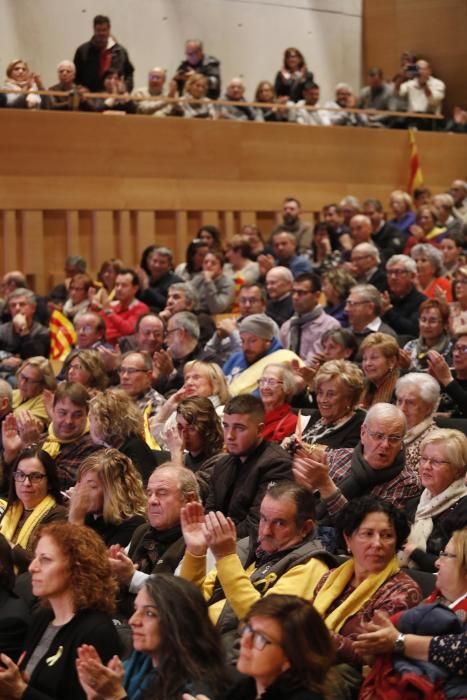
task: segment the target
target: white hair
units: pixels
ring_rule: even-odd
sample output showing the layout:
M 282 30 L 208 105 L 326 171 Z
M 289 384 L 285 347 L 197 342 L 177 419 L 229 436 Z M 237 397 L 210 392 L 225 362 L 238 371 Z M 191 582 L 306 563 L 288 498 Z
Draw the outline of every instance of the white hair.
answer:
M 405 388 L 410 388 L 417 389 L 420 398 L 427 404 L 432 407 L 432 413 L 437 409 L 440 399 L 440 386 L 436 380 L 431 375 L 421 372 L 411 372 L 399 378 L 396 384 L 395 391 L 397 398 L 400 391 Z
M 368 411 L 365 417 L 363 424 L 367 428 L 370 421 L 375 422 L 389 420 L 400 422 L 404 436 L 407 429 L 407 423 L 406 418 L 402 411 L 399 408 L 392 404 L 381 402 L 373 405 Z

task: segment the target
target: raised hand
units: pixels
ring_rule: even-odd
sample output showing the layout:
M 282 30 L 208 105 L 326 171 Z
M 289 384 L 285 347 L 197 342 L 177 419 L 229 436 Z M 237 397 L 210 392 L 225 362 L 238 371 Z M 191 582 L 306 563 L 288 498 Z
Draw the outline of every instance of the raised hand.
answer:
M 84 644 L 79 647 L 77 652 L 78 656 L 76 662 L 77 673 L 82 687 L 86 694 L 87 700 L 120 700 L 126 697 L 126 692 L 123 686 L 124 669 L 121 661 L 118 656 L 113 656 L 106 667 L 102 662 L 95 648 L 91 645 Z
M 236 553 L 236 546 L 237 536 L 235 524 L 231 518 L 226 516 L 219 511 L 208 513 L 205 518 L 205 526 L 206 540 L 209 547 L 217 560 L 231 554 Z
M 180 517 L 182 532 L 186 545 L 187 551 L 196 556 L 200 556 L 205 555 L 208 547 L 206 537 L 207 533 L 205 523 L 204 509 L 201 503 L 197 502 L 189 502 L 181 510 Z

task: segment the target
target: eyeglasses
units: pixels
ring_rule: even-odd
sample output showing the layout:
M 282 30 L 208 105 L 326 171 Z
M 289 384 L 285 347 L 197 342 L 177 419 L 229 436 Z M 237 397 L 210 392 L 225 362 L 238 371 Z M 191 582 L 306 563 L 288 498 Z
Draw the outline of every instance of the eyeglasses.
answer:
M 174 328 L 176 329 L 168 329 L 165 331 L 165 335 L 166 337 L 179 330 L 181 330 L 178 328 Z
M 127 374 L 131 376 L 137 373 L 146 372 L 149 370 L 130 367 L 122 367 L 118 369 L 118 374 L 121 375 Z
M 269 386 L 272 388 L 283 384 L 283 381 L 275 379 L 275 378 L 262 377 L 259 381 L 259 385 L 264 386 Z
M 424 317 L 420 317 L 419 321 L 422 323 L 429 325 L 436 325 L 440 323 L 441 322 L 440 319 Z
M 368 300 L 356 301 L 351 301 L 347 300 L 345 304 L 346 307 L 351 308 L 356 307 L 354 306 L 362 305 L 368 303 L 372 303 Z
M 395 269 L 391 269 L 387 270 L 387 276 L 393 276 L 397 277 L 402 276 L 409 274 L 409 271 L 405 270 Z
M 462 354 L 466 354 L 467 352 L 467 345 L 461 345 L 455 344 L 452 351 L 454 353 Z
M 426 457 L 422 455 L 420 455 L 420 462 L 424 463 L 429 464 L 436 469 L 440 468 L 444 465 L 451 465 L 451 462 L 447 460 L 439 460 L 428 457 Z
M 238 628 L 239 633 L 242 638 L 246 634 L 251 636 L 252 643 L 255 649 L 261 651 L 268 645 L 274 645 L 281 646 L 279 643 L 269 639 L 263 634 L 256 630 L 254 630 L 250 623 L 241 623 Z
M 444 550 L 441 550 L 439 553 L 439 558 L 444 558 L 453 559 L 457 558 L 457 555 L 455 554 L 450 553 Z
M 42 384 L 42 380 L 38 380 L 34 379 L 28 377 L 23 374 L 18 374 L 18 379 L 26 384 L 34 385 L 35 384 Z
M 47 475 L 37 472 L 32 472 L 28 474 L 20 470 L 18 470 L 13 472 L 13 476 L 14 480 L 21 483 L 27 480 L 32 484 L 34 483 L 38 483 L 44 479 Z
M 395 435 L 387 435 L 383 433 L 375 431 L 372 431 L 366 427 L 365 428 L 366 432 L 370 435 L 371 438 L 378 442 L 382 442 L 386 439 L 390 445 L 394 446 L 398 444 L 403 440 L 403 436 Z

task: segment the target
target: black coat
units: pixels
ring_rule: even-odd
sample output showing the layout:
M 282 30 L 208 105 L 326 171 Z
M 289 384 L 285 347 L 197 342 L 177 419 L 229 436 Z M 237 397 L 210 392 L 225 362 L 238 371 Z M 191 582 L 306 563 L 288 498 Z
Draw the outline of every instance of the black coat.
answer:
M 356 447 L 360 440 L 361 427 L 367 413 L 361 409 L 357 409 L 353 417 L 347 422 L 329 434 L 323 437 L 318 439 L 318 443 L 328 446 L 330 449 L 345 448 L 351 448 Z M 319 409 L 314 409 L 309 412 L 310 416 L 310 420 L 303 432 L 303 436 L 304 442 L 307 442 L 306 437 L 306 427 L 313 425 L 320 417 Z
M 75 80 L 77 84 L 85 86 L 92 92 L 100 92 L 104 87 L 102 79 L 100 75 L 100 49 L 94 45 L 92 41 L 88 41 L 79 46 L 75 52 L 74 61 L 76 68 L 76 76 Z M 112 55 L 111 64 L 111 69 L 123 74 L 126 86 L 129 93 L 133 88 L 133 79 L 134 67 L 131 62 L 127 50 L 118 43 L 114 43 L 110 50 Z
M 308 690 L 304 688 L 292 688 L 286 679 L 286 674 L 284 674 L 284 679 L 279 678 L 267 688 L 261 696 L 261 700 L 324 700 L 325 695 L 318 692 Z M 226 700 L 255 700 L 257 696 L 254 678 L 244 677 L 229 690 L 226 694 Z
M 239 457 L 228 454 L 222 456 L 217 460 L 212 473 L 209 492 L 205 504 L 206 512 L 219 510 L 233 519 L 237 528 L 237 537 L 241 538 L 249 536 L 251 532 L 256 532 L 258 527 L 260 503 L 269 484 L 286 480 L 293 480 L 291 468 L 292 464 L 291 458 L 288 453 L 276 444 L 263 440 L 247 457 L 243 463 Z
M 86 700 L 86 695 L 79 682 L 76 669 L 77 648 L 83 644 L 93 644 L 105 665 L 114 654 L 119 654 L 121 649 L 120 641 L 115 627 L 110 616 L 102 612 L 81 610 L 71 620 L 60 628 L 46 653 L 39 662 L 32 673 L 27 689 L 22 696 L 22 700 Z M 21 666 L 22 671 L 26 666 L 30 657 L 53 618 L 53 612 L 49 609 L 41 609 L 34 618 L 26 643 L 26 657 Z M 56 661 L 51 663 L 52 657 L 56 657 Z
M 17 597 L 14 593 L 0 587 L 0 648 L 1 652 L 6 654 L 16 662 L 21 652 L 24 648 L 24 643 L 28 628 L 31 619 L 29 611 L 24 601 Z
M 419 308 L 422 302 L 428 298 L 413 286 L 409 293 L 403 297 L 397 297 L 390 293 L 391 302 L 394 307 L 381 316 L 382 320 L 394 329 L 398 335 L 406 335 L 416 339 L 419 335 Z

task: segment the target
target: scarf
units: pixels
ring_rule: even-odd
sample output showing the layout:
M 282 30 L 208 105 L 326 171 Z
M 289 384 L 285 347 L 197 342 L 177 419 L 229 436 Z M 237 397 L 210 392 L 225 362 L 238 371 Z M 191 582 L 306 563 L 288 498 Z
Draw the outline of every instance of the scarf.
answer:
M 132 700 L 139 700 L 145 696 L 144 692 L 153 682 L 157 674 L 157 670 L 153 665 L 151 658 L 148 654 L 136 651 L 133 651 L 129 658 L 124 661 L 125 674 L 124 679 L 124 687 L 127 693 L 128 698 Z
M 15 543 L 25 549 L 26 549 L 32 532 L 47 512 L 51 509 L 56 506 L 56 501 L 51 495 L 47 495 L 33 510 L 22 526 Z M 17 501 L 10 506 L 6 510 L 1 521 L 0 531 L 11 544 L 18 524 L 23 514 L 24 507 L 21 501 Z
M 431 415 L 423 421 L 409 429 L 406 433 L 403 440 L 405 447 L 407 447 L 420 437 L 432 426 L 437 430 L 437 427 L 433 420 L 433 416 Z
M 421 336 L 415 340 L 414 347 L 411 353 L 415 356 L 416 364 L 423 369 L 427 369 L 427 363 L 426 356 L 429 350 L 434 350 L 444 356 L 449 349 L 451 342 L 450 338 L 444 331 L 434 346 L 428 346 Z
M 138 569 L 144 573 L 151 574 L 156 563 L 171 544 L 182 537 L 181 527 L 179 523 L 173 527 L 163 530 L 161 530 L 151 527 L 146 531 L 141 540 L 134 553 L 133 558 L 134 563 L 138 565 Z
M 87 418 L 84 430 L 80 435 L 71 439 L 66 440 L 57 437 L 53 429 L 53 423 L 50 423 L 48 430 L 48 436 L 42 446 L 42 449 L 48 453 L 52 458 L 56 458 L 60 451 L 62 445 L 72 443 L 78 439 L 82 437 L 89 432 L 89 421 Z
M 348 413 L 333 423 L 329 424 L 324 423 L 322 418 L 318 419 L 314 424 L 309 427 L 307 426 L 302 436 L 303 442 L 310 444 L 321 442 L 323 437 L 333 433 L 342 427 L 348 422 L 353 419 L 355 415 L 355 410 L 349 415 Z
M 279 349 L 267 355 L 258 360 L 237 375 L 229 385 L 229 392 L 232 397 L 241 394 L 253 393 L 257 389 L 259 380 L 266 365 L 273 363 L 289 363 L 293 360 L 297 360 L 301 367 L 304 362 L 294 353 L 286 349 Z
M 464 477 L 455 481 L 438 495 L 434 496 L 426 489 L 422 492 L 415 516 L 415 519 L 410 532 L 409 539 L 417 548 L 426 551 L 427 541 L 433 530 L 433 517 L 434 517 L 444 512 L 453 506 L 462 498 L 467 495 L 467 488 L 464 482 Z
M 356 614 L 374 595 L 383 584 L 400 570 L 396 557 L 394 556 L 382 571 L 368 576 L 361 584 L 357 586 L 337 608 L 327 616 L 324 615 L 334 601 L 342 594 L 354 575 L 354 560 L 350 559 L 336 569 L 332 570 L 323 586 L 316 596 L 313 602 L 314 607 L 324 618 L 325 623 L 329 630 L 337 633 L 343 626 L 348 618 Z
M 298 355 L 300 355 L 301 338 L 303 327 L 311 323 L 323 314 L 323 310 L 322 306 L 318 305 L 311 311 L 301 315 L 295 315 L 290 319 L 289 342 L 289 348 Z
M 361 441 L 353 450 L 350 469 L 348 475 L 337 485 L 347 500 L 367 494 L 374 486 L 390 481 L 403 471 L 405 462 L 405 451 L 402 449 L 398 454 L 392 465 L 383 469 L 373 469 L 366 461 L 363 456 Z
M 366 409 L 377 403 L 383 402 L 391 403 L 395 388 L 396 383 L 399 377 L 399 370 L 390 370 L 381 384 L 377 386 L 372 382 L 367 382 L 361 399 L 361 406 Z

